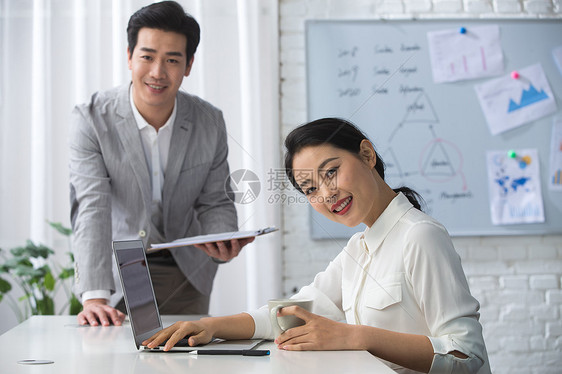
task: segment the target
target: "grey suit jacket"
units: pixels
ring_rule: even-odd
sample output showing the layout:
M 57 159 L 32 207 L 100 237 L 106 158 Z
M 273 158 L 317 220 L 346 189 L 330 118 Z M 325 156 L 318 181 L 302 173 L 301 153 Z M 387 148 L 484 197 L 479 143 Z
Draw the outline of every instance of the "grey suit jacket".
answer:
M 225 189 L 225 183 L 229 175 L 226 127 L 221 111 L 196 96 L 181 92 L 177 94 L 177 115 L 174 124 L 162 194 L 163 229 L 160 235 L 151 219 L 151 181 L 139 131 L 133 115 L 129 98 L 129 84 L 94 94 L 89 103 L 77 106 L 73 109 L 69 140 L 70 146 L 70 191 L 73 238 L 72 248 L 75 255 L 75 281 L 74 292 L 79 295 L 85 291 L 107 289 L 115 291 L 112 269 L 112 239 L 142 239 L 147 247 L 156 238 L 170 241 L 187 236 L 237 230 L 236 210 Z M 179 267 L 196 289 L 205 294 L 210 294 L 217 264 L 201 251 L 193 247 L 185 247 L 170 250 Z

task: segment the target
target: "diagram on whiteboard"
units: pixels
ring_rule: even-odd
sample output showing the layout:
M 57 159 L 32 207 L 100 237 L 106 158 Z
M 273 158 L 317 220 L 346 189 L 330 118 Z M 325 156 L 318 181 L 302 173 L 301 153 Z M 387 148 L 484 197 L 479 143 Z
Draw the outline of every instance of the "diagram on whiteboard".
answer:
M 421 92 L 414 100 L 407 105 L 405 114 L 402 121 L 392 131 L 387 142 L 387 148 L 382 156 L 386 163 L 387 168 L 386 173 L 389 177 L 400 180 L 409 178 L 416 175 L 423 178 L 429 183 L 444 184 L 458 178 L 460 185 L 460 189 L 464 194 L 469 189 L 463 171 L 463 155 L 458 146 L 452 141 L 439 137 L 438 128 L 441 124 L 429 97 L 425 92 Z M 417 134 L 417 138 L 423 141 L 419 150 L 406 153 L 402 151 L 398 152 L 396 148 L 404 144 L 401 134 L 402 131 L 409 136 L 413 131 Z M 442 193 L 440 197 L 447 196 L 447 193 Z M 417 158 L 417 162 L 413 162 L 413 158 Z

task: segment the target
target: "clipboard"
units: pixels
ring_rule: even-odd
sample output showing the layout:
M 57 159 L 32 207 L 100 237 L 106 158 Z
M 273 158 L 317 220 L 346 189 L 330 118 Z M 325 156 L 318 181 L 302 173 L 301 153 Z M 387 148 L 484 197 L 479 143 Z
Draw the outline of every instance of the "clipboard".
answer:
M 202 235 L 178 239 L 167 243 L 163 243 L 151 244 L 151 247 L 147 249 L 147 253 L 149 253 L 164 249 L 187 246 L 196 244 L 200 244 L 224 241 L 228 241 L 232 239 L 241 239 L 259 236 L 277 231 L 278 231 L 278 227 L 268 227 L 257 230 L 227 232 L 212 234 Z

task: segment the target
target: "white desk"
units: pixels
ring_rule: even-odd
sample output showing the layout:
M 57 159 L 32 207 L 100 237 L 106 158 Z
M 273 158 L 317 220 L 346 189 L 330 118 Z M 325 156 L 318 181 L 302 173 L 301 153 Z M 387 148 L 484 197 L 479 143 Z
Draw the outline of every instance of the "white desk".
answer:
M 171 353 L 139 352 L 135 347 L 129 323 L 119 327 L 78 327 L 75 316 L 34 316 L 0 336 L 0 373 L 27 373 L 86 374 L 90 373 L 103 374 L 116 373 L 121 374 L 190 373 L 260 373 L 296 374 L 331 373 L 395 373 L 391 369 L 366 351 L 291 352 L 278 350 L 272 342 L 263 343 L 258 349 L 270 349 L 272 355 L 263 357 L 225 356 L 196 356 L 183 353 Z M 17 362 L 26 359 L 42 359 L 54 361 L 54 364 L 36 365 L 22 365 Z M 163 325 L 168 325 L 177 320 L 178 316 L 163 316 Z

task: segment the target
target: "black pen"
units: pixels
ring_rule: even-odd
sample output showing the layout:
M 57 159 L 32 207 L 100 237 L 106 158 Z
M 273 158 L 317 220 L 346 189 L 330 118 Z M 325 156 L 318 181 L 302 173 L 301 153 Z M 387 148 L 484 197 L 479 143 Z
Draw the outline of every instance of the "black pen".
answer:
M 232 355 L 253 356 L 265 356 L 270 355 L 270 350 L 208 350 L 202 349 L 198 350 L 189 352 L 190 354 L 203 355 Z

